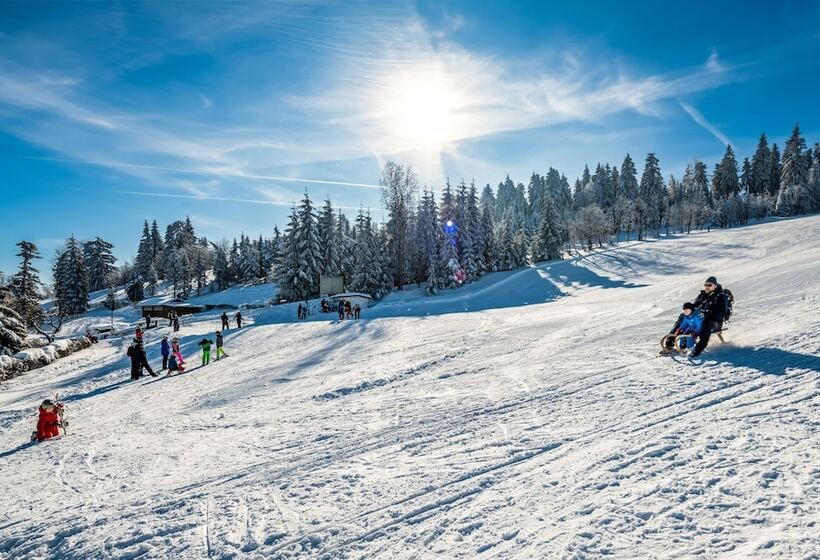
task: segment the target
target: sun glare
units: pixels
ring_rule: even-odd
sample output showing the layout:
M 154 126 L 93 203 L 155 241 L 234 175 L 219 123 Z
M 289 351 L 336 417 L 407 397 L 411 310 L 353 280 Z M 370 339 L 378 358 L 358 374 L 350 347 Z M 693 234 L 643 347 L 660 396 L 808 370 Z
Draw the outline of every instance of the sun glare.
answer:
M 411 144 L 415 148 L 440 148 L 454 138 L 453 113 L 457 106 L 457 99 L 455 91 L 439 71 L 422 71 L 396 81 L 391 89 L 386 105 L 387 128 L 402 142 Z

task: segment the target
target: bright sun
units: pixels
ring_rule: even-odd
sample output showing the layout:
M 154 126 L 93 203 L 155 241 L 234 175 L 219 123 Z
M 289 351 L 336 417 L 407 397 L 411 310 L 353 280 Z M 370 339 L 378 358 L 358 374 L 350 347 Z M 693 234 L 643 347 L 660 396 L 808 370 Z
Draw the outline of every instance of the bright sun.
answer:
M 453 113 L 457 106 L 457 95 L 440 71 L 426 70 L 403 76 L 394 82 L 387 97 L 385 111 L 390 130 L 404 143 L 409 143 L 415 148 L 440 148 L 454 138 L 454 123 Z

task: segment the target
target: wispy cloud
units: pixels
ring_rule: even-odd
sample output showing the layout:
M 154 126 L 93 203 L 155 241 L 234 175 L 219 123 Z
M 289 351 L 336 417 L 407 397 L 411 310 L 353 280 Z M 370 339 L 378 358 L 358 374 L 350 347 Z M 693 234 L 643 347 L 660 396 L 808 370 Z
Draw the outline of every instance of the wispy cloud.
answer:
M 724 145 L 729 145 L 731 142 L 728 137 L 709 121 L 695 108 L 686 102 L 680 101 L 679 104 L 684 111 L 700 126 L 709 132 Z

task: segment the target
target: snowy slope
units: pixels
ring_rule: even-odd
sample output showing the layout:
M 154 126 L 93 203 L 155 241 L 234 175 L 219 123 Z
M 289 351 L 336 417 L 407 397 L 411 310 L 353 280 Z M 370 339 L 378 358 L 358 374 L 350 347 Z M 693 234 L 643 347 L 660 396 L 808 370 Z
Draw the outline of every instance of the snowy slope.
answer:
M 816 558 L 820 547 L 820 399 L 820 216 L 609 249 L 579 260 L 495 275 L 462 290 L 423 300 L 411 292 L 391 296 L 356 322 L 280 323 L 284 307 L 248 312 L 255 325 L 226 337 L 229 359 L 174 377 L 130 383 L 120 342 L 106 342 L 3 385 L 0 395 L 0 558 L 485 558 Z M 710 347 L 703 366 L 657 355 L 658 338 L 672 323 L 681 302 L 693 297 L 707 274 L 715 274 L 738 298 L 727 345 Z M 59 390 L 72 421 L 67 439 L 26 446 L 40 399 Z M 219 323 L 209 315 L 183 325 L 181 333 L 187 352 Z M 155 356 L 159 332 L 151 330 L 149 350 Z

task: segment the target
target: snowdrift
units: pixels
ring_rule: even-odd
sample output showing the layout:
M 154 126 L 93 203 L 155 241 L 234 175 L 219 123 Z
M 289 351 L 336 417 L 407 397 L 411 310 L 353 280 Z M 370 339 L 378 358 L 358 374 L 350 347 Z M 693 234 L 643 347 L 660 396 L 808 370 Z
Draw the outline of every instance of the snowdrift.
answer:
M 471 286 L 425 299 L 412 290 L 391 296 L 354 321 L 285 322 L 286 306 L 247 311 L 250 328 L 227 331 L 228 359 L 196 368 L 196 342 L 218 328 L 218 312 L 190 319 L 178 333 L 192 369 L 176 377 L 130 382 L 124 345 L 112 339 L 4 384 L 0 393 L 0 495 L 0 558 L 484 558 L 814 558 L 820 548 L 820 452 L 817 445 L 820 422 L 820 216 L 611 248 L 579 259 L 492 275 Z M 659 337 L 671 326 L 681 303 L 694 297 L 706 276 L 713 274 L 736 294 L 736 305 L 726 344 L 710 346 L 701 365 L 657 355 Z M 60 441 L 28 445 L 39 401 L 59 391 L 65 402 L 72 432 Z M 162 328 L 146 332 L 149 355 L 156 365 Z

